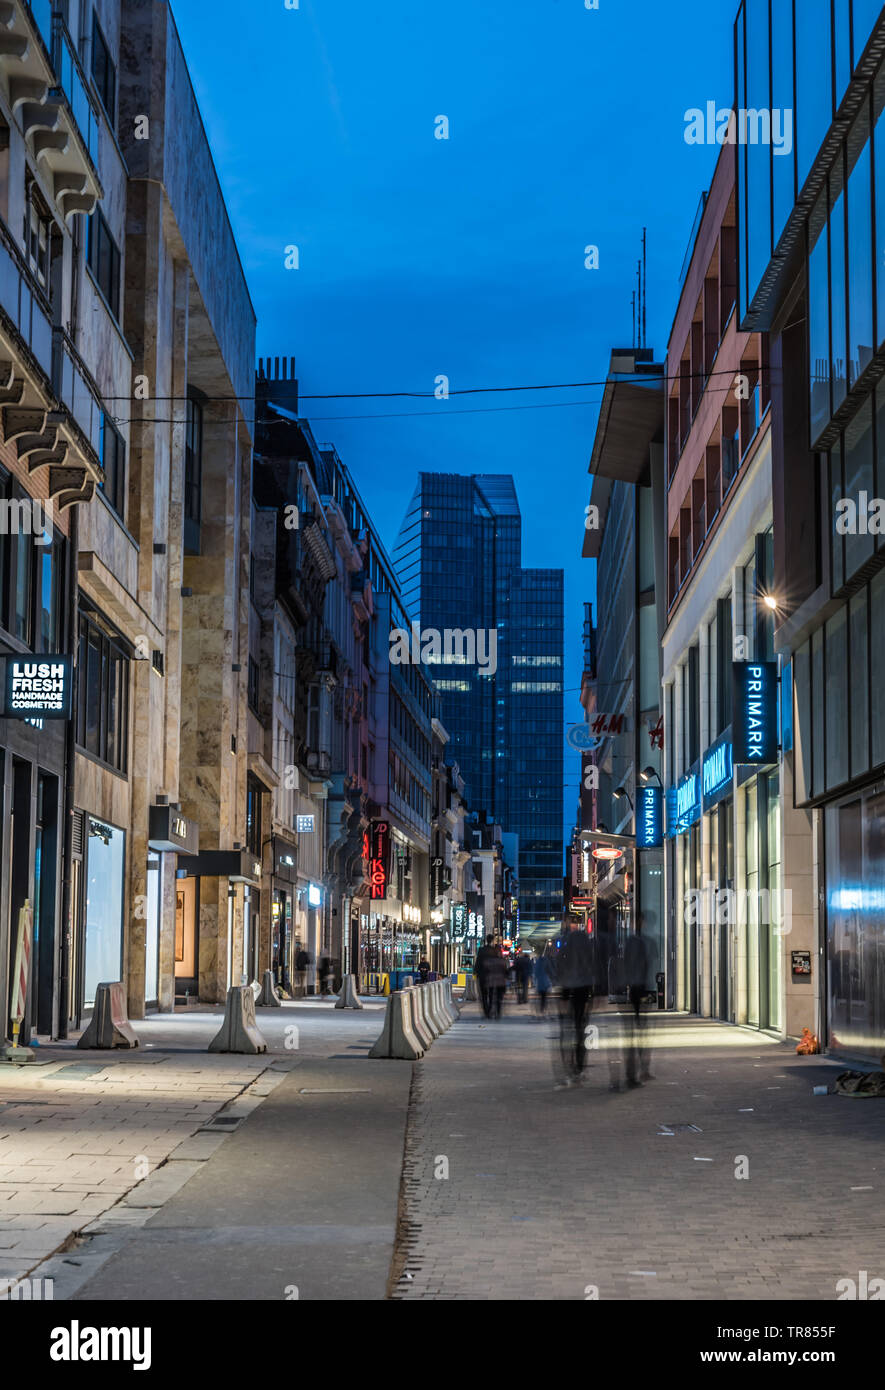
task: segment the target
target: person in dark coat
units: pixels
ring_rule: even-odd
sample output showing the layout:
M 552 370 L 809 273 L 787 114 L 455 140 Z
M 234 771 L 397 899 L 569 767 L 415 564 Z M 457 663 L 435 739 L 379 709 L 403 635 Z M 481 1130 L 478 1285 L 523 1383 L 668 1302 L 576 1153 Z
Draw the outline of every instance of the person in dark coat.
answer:
M 427 983 L 431 969 L 430 963 L 426 958 L 422 958 L 417 965 L 417 970 L 421 984 Z
M 323 956 L 320 961 L 318 969 L 318 975 L 321 995 L 326 995 L 328 988 L 328 981 L 331 970 L 331 962 L 329 956 Z
M 485 965 L 485 976 L 489 1005 L 488 1017 L 492 1019 L 499 1019 L 501 1015 L 502 1002 L 507 986 L 507 961 L 500 949 L 493 949 L 493 953 L 487 958 Z
M 485 940 L 484 944 L 477 953 L 474 968 L 474 972 L 478 984 L 483 1011 L 486 1017 L 490 1017 L 490 1003 L 487 982 L 487 971 L 488 963 L 501 953 L 493 946 L 493 938 L 490 934 Z
M 557 972 L 557 983 L 560 989 L 560 1064 L 563 1075 L 556 1088 L 561 1089 L 578 1084 L 582 1078 L 586 1056 L 585 1028 L 597 974 L 597 966 L 593 940 L 584 930 L 572 929 L 566 935 L 560 950 Z
M 528 1003 L 529 986 L 533 976 L 533 964 L 531 955 L 524 951 L 517 956 L 515 964 L 517 987 L 517 1003 Z
M 551 956 L 545 952 L 537 958 L 534 964 L 534 980 L 538 998 L 538 1014 L 543 1016 L 546 1012 L 547 998 L 553 984 L 553 966 Z

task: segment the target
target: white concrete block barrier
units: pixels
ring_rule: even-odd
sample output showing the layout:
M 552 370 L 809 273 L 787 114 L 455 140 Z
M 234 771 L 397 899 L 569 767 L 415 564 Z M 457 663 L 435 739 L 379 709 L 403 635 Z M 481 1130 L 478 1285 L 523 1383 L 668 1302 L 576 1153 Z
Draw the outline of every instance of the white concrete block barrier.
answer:
M 443 983 L 443 995 L 452 1023 L 456 1022 L 460 1017 L 460 1012 L 454 1000 L 453 993 L 453 988 L 451 979 L 446 979 Z
M 92 1018 L 77 1044 L 77 1048 L 86 1050 L 97 1049 L 138 1048 L 139 1042 L 129 1022 L 126 993 L 122 982 L 103 982 L 97 986 Z
M 444 1033 L 450 1025 L 442 1007 L 441 990 L 441 981 L 434 981 L 425 986 L 428 992 L 427 998 L 429 1002 L 430 1015 L 439 1033 Z
M 431 1030 L 429 1023 L 425 1015 L 423 1004 L 423 992 L 421 986 L 417 987 L 410 987 L 406 992 L 409 996 L 412 1030 L 426 1052 L 434 1040 L 435 1035 Z
M 418 987 L 417 993 L 423 1021 L 432 1041 L 440 1035 L 440 1031 L 430 1014 L 429 1003 L 429 996 L 428 992 L 430 988 L 430 984 L 425 984 Z
M 472 973 L 466 976 L 464 993 L 462 997 L 462 1002 L 474 1002 L 478 1000 L 478 996 L 476 978 Z
M 344 976 L 338 998 L 334 1007 L 338 1009 L 350 1008 L 360 1010 L 364 1007 L 357 992 L 355 975 L 349 974 Z
M 282 1001 L 277 993 L 272 970 L 267 969 L 263 974 L 261 989 L 255 1002 L 258 1007 L 269 1007 L 282 1008 Z M 253 993 L 255 987 L 253 982 Z
M 407 992 L 397 990 L 388 996 L 387 1005 L 382 1033 L 367 1055 L 371 1058 L 396 1058 L 415 1061 L 424 1055 L 424 1049 L 413 1031 L 411 1005 Z
M 267 1051 L 267 1044 L 257 1027 L 255 1015 L 255 996 L 251 986 L 233 986 L 228 992 L 224 1019 L 221 1029 L 208 1045 L 208 1051 L 248 1054 L 263 1053 Z

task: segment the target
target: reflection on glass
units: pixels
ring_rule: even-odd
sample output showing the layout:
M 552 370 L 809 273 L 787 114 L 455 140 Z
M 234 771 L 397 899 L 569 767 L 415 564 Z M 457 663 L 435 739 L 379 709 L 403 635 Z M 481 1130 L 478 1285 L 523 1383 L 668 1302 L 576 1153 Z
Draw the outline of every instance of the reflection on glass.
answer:
M 809 259 L 809 300 L 810 426 L 811 442 L 816 440 L 830 420 L 830 354 L 829 333 L 828 242 L 826 222 L 824 222 L 811 249 Z
M 768 1028 L 780 1028 L 782 1023 L 781 1012 L 782 959 L 784 935 L 791 925 L 789 911 L 781 896 L 782 884 L 780 857 L 781 837 L 780 833 L 781 813 L 779 790 L 779 773 L 775 771 L 768 775 L 767 816 L 768 892 L 769 907 L 767 928 L 768 936 Z
M 857 776 L 868 769 L 869 703 L 869 683 L 867 625 L 867 590 L 863 589 L 852 598 L 850 605 L 850 652 L 851 674 L 850 692 L 851 748 L 851 776 Z
M 874 495 L 873 446 L 873 423 L 872 398 L 868 397 L 845 431 L 844 446 L 846 498 L 851 499 L 857 506 L 856 526 L 845 534 L 845 577 L 848 581 L 874 552 L 874 537 L 868 533 L 869 503 Z
M 877 243 L 875 260 L 877 268 L 877 334 L 880 344 L 885 343 L 885 109 L 878 118 L 874 133 L 876 227 Z
M 885 796 L 864 794 L 840 806 L 827 808 L 825 821 L 827 882 L 827 948 L 830 1046 L 839 1051 L 879 1058 L 885 1033 Z
M 830 284 L 831 330 L 832 406 L 834 413 L 847 395 L 847 321 L 845 287 L 845 213 L 844 194 L 840 194 L 834 204 L 829 218 L 830 236 Z
M 89 817 L 89 835 L 87 853 L 85 976 L 84 1006 L 88 1008 L 93 1006 L 98 983 L 119 981 L 122 964 L 122 927 L 125 832 Z
M 795 40 L 796 57 L 796 131 L 798 174 L 798 188 L 802 187 L 832 119 L 832 86 L 830 44 L 830 0 L 801 0 L 801 13 L 797 12 Z
M 873 357 L 873 265 L 871 217 L 870 146 L 867 141 L 849 177 L 848 191 L 849 304 L 850 346 L 849 369 L 849 388 L 853 385 Z
M 847 679 L 847 610 L 842 606 L 826 625 L 826 756 L 827 788 L 834 788 L 848 779 L 848 757 L 846 712 L 848 702 Z
M 870 583 L 870 657 L 871 679 L 871 707 L 870 714 L 872 745 L 872 765 L 876 766 L 885 761 L 885 571 L 880 571 Z
M 759 900 L 757 797 L 757 787 L 755 781 L 746 788 L 745 797 L 747 909 L 746 914 L 747 988 L 747 1022 L 758 1027 L 760 1021 L 759 1010 Z

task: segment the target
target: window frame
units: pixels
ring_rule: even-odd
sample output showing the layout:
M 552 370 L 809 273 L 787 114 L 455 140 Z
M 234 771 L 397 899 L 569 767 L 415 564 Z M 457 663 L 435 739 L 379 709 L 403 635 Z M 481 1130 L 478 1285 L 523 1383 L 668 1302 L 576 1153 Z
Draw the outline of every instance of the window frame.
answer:
M 122 255 L 100 208 L 96 207 L 87 219 L 87 265 L 91 276 L 108 309 L 118 324 L 120 320 Z M 103 274 L 104 257 L 107 257 L 109 271 L 106 285 Z
M 117 66 L 112 57 L 110 48 L 98 19 L 97 11 L 93 7 L 92 43 L 90 73 L 93 87 L 112 128 L 115 129 L 117 98 Z M 103 56 L 104 75 L 102 80 L 96 70 L 96 56 L 100 48 Z M 110 103 L 108 99 L 107 86 L 110 85 Z

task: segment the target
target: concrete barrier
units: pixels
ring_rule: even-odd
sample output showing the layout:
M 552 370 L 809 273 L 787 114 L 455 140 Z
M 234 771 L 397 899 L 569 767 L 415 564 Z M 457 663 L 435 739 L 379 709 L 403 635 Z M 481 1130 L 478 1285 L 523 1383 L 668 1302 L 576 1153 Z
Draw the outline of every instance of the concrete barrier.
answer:
M 255 1001 L 257 1007 L 282 1007 L 282 1001 L 279 996 L 276 989 L 272 970 L 266 970 L 263 974 L 262 985 L 258 996 Z M 252 987 L 254 993 L 254 983 Z
M 460 1013 L 454 1000 L 453 996 L 451 980 L 446 980 L 442 982 L 443 988 L 442 990 L 445 1007 L 450 1019 L 450 1023 L 454 1023 L 460 1018 Z
M 415 1060 L 424 1055 L 424 1049 L 411 1028 L 411 1006 L 407 993 L 395 992 L 389 995 L 382 1033 L 367 1055 L 371 1058 L 396 1058 L 410 1060 Z
M 363 1006 L 356 989 L 356 977 L 352 974 L 348 974 L 343 977 L 342 984 L 335 1006 L 336 1009 L 348 1008 L 362 1010 Z
M 440 1030 L 431 1017 L 429 1007 L 429 985 L 417 986 L 417 990 L 422 1017 L 426 1028 L 432 1041 L 436 1039 L 440 1034 Z
M 440 994 L 439 980 L 433 980 L 428 984 L 424 984 L 427 991 L 427 1004 L 429 1013 L 438 1033 L 443 1034 L 449 1026 L 449 1020 L 443 1012 Z
M 92 1016 L 89 1025 L 78 1041 L 77 1046 L 81 1049 L 98 1049 L 135 1048 L 139 1046 L 139 1042 L 128 1020 L 126 994 L 122 981 L 98 984 Z
M 469 974 L 466 978 L 465 987 L 462 1002 L 474 1002 L 478 1000 L 478 994 L 475 974 Z
M 250 1054 L 267 1052 L 267 1044 L 257 1027 L 255 1015 L 255 998 L 251 986 L 234 986 L 228 991 L 224 1021 L 218 1033 L 209 1043 L 207 1051 Z
M 434 1040 L 434 1035 L 431 1030 L 423 1008 L 423 991 L 419 986 L 409 988 L 407 992 L 411 1010 L 411 1018 L 412 1030 L 422 1047 L 427 1051 Z

